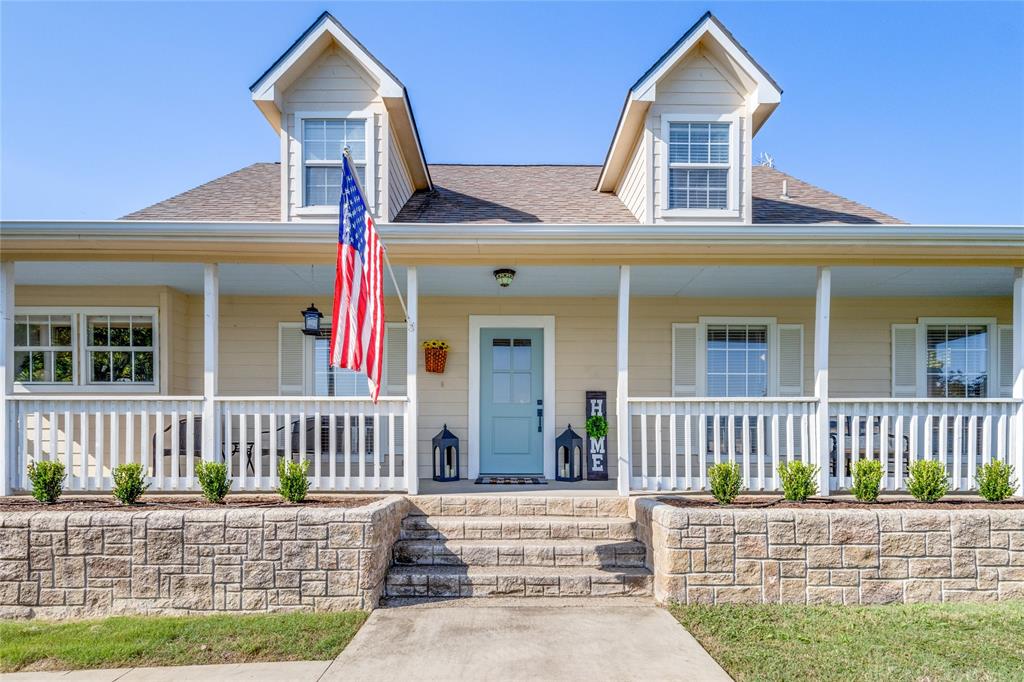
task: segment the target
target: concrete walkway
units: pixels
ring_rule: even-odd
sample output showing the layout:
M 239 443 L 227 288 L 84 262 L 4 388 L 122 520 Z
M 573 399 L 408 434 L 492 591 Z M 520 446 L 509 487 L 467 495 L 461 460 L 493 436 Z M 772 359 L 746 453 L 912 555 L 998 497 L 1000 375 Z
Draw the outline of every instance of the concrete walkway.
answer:
M 376 609 L 349 645 L 335 661 L 245 664 L 82 671 L 63 673 L 20 673 L 0 676 L 4 680 L 119 682 L 192 682 L 244 680 L 252 682 L 298 680 L 314 682 L 468 680 L 520 680 L 653 681 L 672 680 L 723 682 L 732 679 L 665 610 L 648 603 L 582 600 L 533 605 L 527 600 L 474 600 L 469 602 Z

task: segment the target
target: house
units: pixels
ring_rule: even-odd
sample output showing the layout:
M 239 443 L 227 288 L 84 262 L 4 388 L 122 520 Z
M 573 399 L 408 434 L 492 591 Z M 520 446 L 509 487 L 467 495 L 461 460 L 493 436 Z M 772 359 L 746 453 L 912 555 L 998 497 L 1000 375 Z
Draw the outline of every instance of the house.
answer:
M 466 490 L 480 476 L 545 479 L 548 491 L 576 486 L 631 492 L 706 490 L 707 466 L 719 460 L 739 461 L 750 490 L 778 490 L 776 464 L 796 459 L 819 465 L 823 492 L 848 489 L 851 463 L 866 455 L 883 461 L 887 489 L 903 488 L 909 461 L 924 457 L 946 462 L 954 490 L 971 490 L 979 465 L 1000 458 L 1024 471 L 1024 230 L 1019 226 L 912 225 L 754 161 L 751 142 L 782 101 L 782 89 L 712 14 L 705 14 L 629 88 L 602 166 L 435 165 L 427 161 L 407 88 L 332 16 L 325 12 L 251 86 L 252 99 L 281 143 L 279 160 L 254 164 L 113 221 L 9 221 L 2 223 L 2 402 L 0 476 L 3 495 L 27 489 L 26 464 L 43 458 L 65 461 L 72 490 L 109 490 L 114 465 L 142 461 L 157 490 L 195 490 L 195 462 L 225 459 L 241 490 L 272 490 L 281 458 L 309 460 L 314 490 Z M 387 283 L 384 388 L 379 403 L 368 400 L 365 376 L 328 367 L 326 333 L 304 333 L 303 310 L 332 310 L 341 153 L 349 147 L 395 271 Z M 608 436 L 589 440 L 588 482 L 564 482 L 555 440 L 569 425 L 579 433 L 595 410 L 607 415 Z M 435 483 L 432 438 L 446 426 L 459 440 L 460 483 Z M 443 373 L 426 371 L 421 344 L 432 338 L 450 343 Z

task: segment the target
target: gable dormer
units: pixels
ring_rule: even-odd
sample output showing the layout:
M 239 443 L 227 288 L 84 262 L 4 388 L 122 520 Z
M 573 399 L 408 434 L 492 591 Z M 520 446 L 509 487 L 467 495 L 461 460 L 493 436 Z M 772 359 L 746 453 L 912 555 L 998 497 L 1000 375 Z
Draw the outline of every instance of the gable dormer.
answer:
M 603 192 L 614 192 L 641 223 L 752 223 L 752 138 L 779 104 L 782 90 L 709 11 L 630 88 L 596 188 Z
M 253 100 L 280 137 L 282 221 L 337 219 L 342 148 L 348 146 L 375 215 L 382 221 L 391 221 L 416 189 L 429 189 L 432 185 L 405 86 L 331 15 L 325 11 L 250 88 Z

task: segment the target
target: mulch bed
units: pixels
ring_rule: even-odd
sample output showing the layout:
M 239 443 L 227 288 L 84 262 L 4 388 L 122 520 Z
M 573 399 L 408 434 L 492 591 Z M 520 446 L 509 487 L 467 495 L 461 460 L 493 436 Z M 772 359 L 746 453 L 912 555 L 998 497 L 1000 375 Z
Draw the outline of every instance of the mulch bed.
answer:
M 788 501 L 779 496 L 740 496 L 731 505 L 719 505 L 711 496 L 659 496 L 658 500 L 676 507 L 685 508 L 755 509 L 764 508 L 821 509 L 870 509 L 874 510 L 889 509 L 947 510 L 952 509 L 970 510 L 977 509 L 1024 509 L 1024 499 L 1016 498 L 1001 502 L 990 502 L 976 498 L 964 498 L 950 497 L 934 503 L 924 503 L 908 498 L 898 498 L 882 499 L 874 503 L 861 503 L 852 498 L 812 498 L 804 502 Z
M 332 508 L 355 508 L 365 506 L 382 499 L 379 495 L 312 495 L 300 503 L 290 503 L 275 495 L 228 495 L 225 504 L 212 504 L 200 496 L 190 495 L 146 495 L 140 503 L 133 505 L 123 505 L 111 497 L 85 496 L 63 496 L 59 502 L 48 505 L 40 503 L 28 496 L 0 497 L 0 512 L 51 511 L 124 511 L 128 512 L 169 510 L 259 508 L 279 508 L 286 507 L 309 508 L 325 507 Z

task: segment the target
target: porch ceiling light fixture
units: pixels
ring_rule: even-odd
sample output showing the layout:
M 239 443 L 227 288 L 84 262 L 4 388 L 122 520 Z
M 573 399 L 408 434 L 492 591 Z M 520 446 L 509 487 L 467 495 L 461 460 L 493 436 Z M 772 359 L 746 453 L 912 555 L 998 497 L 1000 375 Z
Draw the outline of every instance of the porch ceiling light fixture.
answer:
M 510 268 L 500 268 L 493 271 L 494 278 L 502 288 L 506 288 L 510 286 L 516 274 L 516 271 Z
M 306 309 L 302 311 L 303 319 L 303 326 L 302 330 L 304 334 L 312 336 L 319 336 L 321 331 L 321 321 L 323 314 L 316 308 L 315 304 L 311 302 L 310 306 Z

